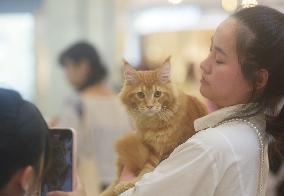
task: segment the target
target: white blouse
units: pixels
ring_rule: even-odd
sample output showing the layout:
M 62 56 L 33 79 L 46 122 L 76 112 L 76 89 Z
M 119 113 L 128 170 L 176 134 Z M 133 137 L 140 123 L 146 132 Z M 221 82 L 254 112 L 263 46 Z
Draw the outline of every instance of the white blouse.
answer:
M 128 131 L 132 130 L 131 122 L 126 110 L 117 96 L 102 96 L 82 97 L 77 94 L 69 98 L 62 109 L 57 126 L 62 127 L 73 127 L 77 133 L 78 149 L 77 153 L 78 163 L 78 172 L 80 179 L 84 185 L 87 195 L 90 196 L 98 195 L 100 184 L 110 184 L 115 177 L 116 161 L 116 156 L 113 144 L 116 140 Z
M 239 105 L 221 109 L 206 116 L 196 120 L 194 124 L 195 128 L 198 133 L 181 145 L 177 147 L 169 157 L 158 165 L 153 172 L 145 174 L 141 180 L 135 184 L 135 187 L 128 190 L 119 196 L 259 196 L 258 189 L 260 165 L 260 156 L 259 141 L 254 129 L 244 122 L 234 121 L 216 126 L 225 118 L 232 115 L 242 107 Z M 264 137 L 265 135 L 265 118 L 264 114 L 259 114 L 247 119 L 259 129 Z M 262 181 L 265 189 L 266 181 L 268 174 L 267 140 L 265 140 L 265 156 L 264 173 Z

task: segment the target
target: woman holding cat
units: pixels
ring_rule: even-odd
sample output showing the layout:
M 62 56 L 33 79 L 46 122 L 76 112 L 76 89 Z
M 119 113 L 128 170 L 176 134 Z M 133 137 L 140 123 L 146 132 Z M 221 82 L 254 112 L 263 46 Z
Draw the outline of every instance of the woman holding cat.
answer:
M 268 157 L 267 149 L 269 137 L 280 142 L 284 135 L 284 108 L 278 104 L 284 95 L 284 14 L 268 7 L 256 6 L 257 7 L 243 9 L 237 12 L 220 24 L 213 37 L 209 55 L 201 64 L 202 75 L 200 91 L 207 98 L 218 106 L 218 110 L 204 117 L 197 119 L 194 124 L 196 133 L 194 136 L 178 147 L 174 151 L 169 157 L 158 165 L 153 172 L 148 173 L 133 187 L 120 195 L 125 196 L 154 196 L 158 195 L 167 196 L 248 196 L 264 196 L 268 173 Z M 131 172 L 124 168 L 124 173 Z M 121 182 L 125 180 L 122 176 Z
M 235 13 L 219 25 L 213 37 L 209 55 L 201 64 L 202 75 L 200 91 L 207 98 L 218 106 L 218 110 L 204 117 L 197 119 L 194 123 L 194 128 L 197 133 L 184 143 L 176 148 L 170 156 L 159 164 L 153 171 L 144 175 L 141 180 L 135 183 L 135 187 L 124 192 L 120 196 L 229 196 L 264 196 L 268 173 L 268 137 L 282 144 L 284 135 L 284 107 L 279 104 L 284 95 L 284 14 L 276 10 L 262 6 L 255 7 L 243 9 Z M 128 181 L 134 175 L 128 168 L 124 168 L 121 177 L 120 182 Z

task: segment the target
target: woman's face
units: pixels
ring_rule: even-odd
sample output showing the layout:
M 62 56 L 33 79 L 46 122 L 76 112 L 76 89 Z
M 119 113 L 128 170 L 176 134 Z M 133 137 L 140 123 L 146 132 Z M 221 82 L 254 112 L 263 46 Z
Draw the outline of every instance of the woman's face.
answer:
M 85 83 L 86 79 L 87 78 L 90 71 L 89 67 L 90 67 L 89 65 L 85 60 L 81 60 L 81 61 L 77 63 L 71 60 L 68 59 L 64 61 L 64 71 L 67 78 L 69 82 L 74 88 L 78 89 Z
M 202 77 L 200 91 L 202 95 L 210 100 L 218 106 L 219 108 L 242 103 L 247 103 L 250 97 L 252 90 L 252 86 L 245 78 L 241 70 L 241 67 L 239 63 L 236 48 L 236 34 L 238 26 L 239 25 L 236 19 L 230 18 L 220 24 L 215 33 L 212 39 L 212 41 L 209 55 L 201 64 Z

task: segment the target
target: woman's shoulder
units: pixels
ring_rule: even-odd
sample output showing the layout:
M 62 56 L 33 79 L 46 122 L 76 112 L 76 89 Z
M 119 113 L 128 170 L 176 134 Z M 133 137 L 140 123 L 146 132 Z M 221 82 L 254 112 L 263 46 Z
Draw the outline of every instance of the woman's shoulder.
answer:
M 248 124 L 244 122 L 239 122 L 231 122 L 227 123 L 214 127 L 205 129 L 198 132 L 191 138 L 185 143 L 185 146 L 192 143 L 196 143 L 200 145 L 204 149 L 205 149 L 216 157 L 225 157 L 230 160 L 236 160 L 240 158 L 240 157 L 244 158 L 253 157 L 257 155 L 259 146 L 257 135 L 254 129 Z M 221 158 L 222 161 L 225 158 Z
M 253 133 L 252 129 L 244 123 L 230 123 L 211 128 L 209 128 L 198 132 L 184 143 L 176 148 L 170 157 L 173 159 L 176 157 L 181 156 L 186 160 L 196 159 L 198 157 L 203 157 L 202 160 L 211 164 L 214 164 L 218 171 L 223 171 L 232 166 L 234 167 L 240 163 L 243 163 L 248 161 L 252 162 L 257 159 L 258 153 L 258 144 L 256 139 L 252 133 L 250 136 L 250 132 Z
M 228 146 L 232 147 L 235 145 L 239 146 L 240 144 L 244 144 L 257 142 L 257 135 L 253 127 L 248 124 L 248 123 L 240 121 L 232 121 L 213 127 L 209 127 L 206 129 L 199 131 L 190 139 L 188 141 L 192 140 L 196 142 L 198 142 L 206 146 L 211 147 L 217 148 Z

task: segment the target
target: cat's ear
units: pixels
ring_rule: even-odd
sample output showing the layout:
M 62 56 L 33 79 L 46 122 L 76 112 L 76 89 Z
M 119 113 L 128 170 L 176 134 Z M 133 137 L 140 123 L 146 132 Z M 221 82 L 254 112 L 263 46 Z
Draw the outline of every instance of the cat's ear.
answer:
M 171 72 L 171 66 L 170 59 L 171 57 L 169 56 L 165 61 L 162 66 L 158 69 L 158 76 L 161 83 L 165 83 L 170 82 Z
M 137 72 L 127 61 L 123 59 L 124 66 L 123 67 L 125 80 L 127 83 L 128 84 L 134 84 L 138 82 L 138 79 Z

